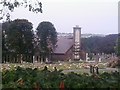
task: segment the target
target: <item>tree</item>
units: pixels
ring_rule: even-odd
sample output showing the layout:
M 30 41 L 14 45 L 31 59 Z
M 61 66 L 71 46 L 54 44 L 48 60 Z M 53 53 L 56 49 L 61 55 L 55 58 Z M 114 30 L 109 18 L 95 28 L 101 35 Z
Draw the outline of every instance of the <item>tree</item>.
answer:
M 53 50 L 55 47 L 57 40 L 57 34 L 56 30 L 54 26 L 51 22 L 42 22 L 38 25 L 37 30 L 37 34 L 40 40 L 40 45 L 39 43 L 41 52 L 43 59 L 44 62 L 47 57 L 48 57 L 49 60 L 51 58 L 49 57 L 51 53 L 52 51 L 53 53 Z
M 19 8 L 18 7 L 22 6 L 29 9 L 29 11 L 31 11 L 37 13 L 39 12 L 42 13 L 42 3 L 38 0 L 1 0 L 0 2 L 0 6 L 1 4 L 2 8 L 0 8 L 0 16 L 1 14 L 0 19 L 1 21 L 6 15 L 6 20 L 10 20 L 10 12 L 13 12 L 15 8 Z M 7 13 L 6 10 L 5 9 L 7 9 Z
M 3 59 L 3 58 L 6 54 L 8 51 L 8 47 L 5 45 L 7 44 L 6 41 L 6 33 L 5 35 L 6 30 L 8 30 L 10 23 L 8 22 L 4 22 L 3 24 L 2 22 L 2 62 L 6 62 L 7 61 Z
M 3 24 L 3 29 L 6 29 L 2 31 L 6 32 L 5 33 L 6 39 L 5 37 L 6 45 L 7 48 L 10 54 L 10 52 L 14 53 L 17 53 L 21 55 L 25 53 L 29 53 L 33 54 L 33 48 L 34 48 L 33 46 L 34 34 L 32 30 L 33 26 L 32 28 L 32 23 L 25 19 L 16 19 L 16 20 L 9 22 L 9 24 L 8 28 L 4 28 L 8 26 L 4 25 Z M 4 42 L 3 43 L 4 45 Z M 21 58 L 20 59 L 21 61 Z
M 105 53 L 110 54 L 111 53 L 115 53 L 116 39 L 117 41 L 118 35 L 116 34 L 112 34 L 110 35 L 106 35 L 105 37 L 101 37 L 97 36 L 86 38 L 82 38 L 82 44 L 81 42 L 82 46 L 81 44 L 83 50 L 89 53 Z
M 5 35 L 6 30 L 8 30 L 10 23 L 9 22 L 6 22 L 2 23 L 2 52 L 7 52 L 8 50 L 6 46 L 6 33 Z
M 119 32 L 118 36 L 116 48 L 117 54 L 117 55 L 120 59 L 120 34 Z

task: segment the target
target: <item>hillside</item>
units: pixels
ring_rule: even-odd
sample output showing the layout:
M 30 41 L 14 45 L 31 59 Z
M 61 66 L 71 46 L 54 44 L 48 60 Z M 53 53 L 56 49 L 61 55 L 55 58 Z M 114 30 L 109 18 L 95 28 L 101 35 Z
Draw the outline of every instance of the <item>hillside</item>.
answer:
M 117 40 L 118 34 L 111 34 L 109 35 L 104 36 L 106 37 L 96 36 L 95 36 L 87 38 L 82 38 L 81 42 L 82 41 L 81 43 L 82 45 L 82 49 L 88 52 L 99 53 L 103 53 L 101 52 L 108 53 L 115 53 L 115 47 L 117 43 Z

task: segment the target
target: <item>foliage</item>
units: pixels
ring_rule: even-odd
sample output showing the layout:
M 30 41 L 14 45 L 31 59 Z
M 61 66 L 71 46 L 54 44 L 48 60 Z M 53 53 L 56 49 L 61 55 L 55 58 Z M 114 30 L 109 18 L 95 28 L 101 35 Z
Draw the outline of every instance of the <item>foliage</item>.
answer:
M 117 56 L 120 57 L 120 34 L 119 32 L 118 37 L 116 49 L 118 50 L 116 50 L 117 52 Z
M 87 51 L 85 52 L 96 53 L 107 53 L 108 54 L 117 52 L 115 50 L 116 45 L 117 41 L 116 43 L 118 36 L 117 34 L 110 34 L 112 35 L 107 35 L 104 37 L 95 36 L 95 37 L 84 38 L 80 41 L 82 41 L 82 45 L 81 45 L 83 50 Z
M 120 60 L 118 59 L 116 60 L 112 60 L 108 62 L 107 66 L 113 68 L 119 68 L 120 66 Z
M 10 23 L 8 22 L 6 22 L 2 24 L 2 52 L 4 53 L 8 51 L 6 44 L 6 39 L 5 41 L 6 34 L 5 36 L 5 31 L 8 30 L 8 29 L 10 25 Z
M 67 74 L 63 74 L 61 71 L 53 70 L 55 71 L 50 71 L 46 69 L 42 70 L 41 71 L 36 68 L 35 69 L 27 68 L 26 69 L 19 67 L 18 66 L 16 70 L 12 70 L 6 71 L 7 70 L 2 71 L 2 80 L 3 90 L 7 88 L 14 88 L 18 90 L 24 89 L 26 88 L 28 90 L 35 90 L 35 88 L 43 89 L 47 90 L 53 88 L 57 90 L 59 90 L 60 83 L 63 82 L 65 87 L 64 88 L 71 90 L 81 88 L 109 88 L 111 89 L 116 88 L 120 88 L 120 82 L 119 84 L 120 78 L 120 73 L 118 72 L 107 73 L 107 72 L 97 75 L 90 75 L 86 73 L 82 74 L 77 74 L 73 72 Z
M 0 6 L 1 4 L 2 8 L 0 8 L 0 16 L 1 14 L 0 20 L 2 20 L 6 15 L 6 20 L 9 21 L 10 19 L 10 15 L 9 11 L 10 11 L 13 12 L 15 8 L 17 8 L 21 6 L 22 6 L 29 9 L 29 11 L 31 11 L 37 13 L 39 12 L 42 13 L 42 3 L 38 0 L 11 0 L 13 1 L 9 0 L 1 0 L 0 2 Z M 8 11 L 6 13 L 5 10 L 6 8 Z
M 47 57 L 48 57 L 48 55 L 52 52 L 55 47 L 57 40 L 57 34 L 56 30 L 54 26 L 51 22 L 42 22 L 38 25 L 37 30 L 37 34 L 40 40 L 39 47 L 40 45 L 40 50 L 43 52 L 41 52 L 44 59 Z
M 9 22 L 2 23 L 4 24 L 2 26 L 3 30 L 1 31 L 5 32 L 1 35 L 3 35 L 3 42 L 2 40 L 3 48 L 3 54 L 4 52 L 8 52 L 11 53 L 9 52 L 21 54 L 28 53 L 33 53 L 34 47 L 33 48 L 34 38 L 34 34 L 32 30 L 33 26 L 32 28 L 32 23 L 25 19 L 16 19 L 16 20 Z

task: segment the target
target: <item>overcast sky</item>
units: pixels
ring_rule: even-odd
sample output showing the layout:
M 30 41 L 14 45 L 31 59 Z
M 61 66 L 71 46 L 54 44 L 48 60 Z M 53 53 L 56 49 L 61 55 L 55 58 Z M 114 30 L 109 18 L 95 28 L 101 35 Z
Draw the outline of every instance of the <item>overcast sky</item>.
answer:
M 54 24 L 55 28 L 56 28 L 57 32 L 61 32 L 72 33 L 73 31 L 73 27 L 77 25 L 80 25 L 78 26 L 82 27 L 82 33 L 86 33 L 103 34 L 111 34 L 118 33 L 118 1 L 120 0 L 41 0 L 41 1 L 43 5 L 43 13 L 36 14 L 32 12 L 30 12 L 26 9 L 25 8 L 21 8 L 15 9 L 16 10 L 12 13 L 11 14 L 11 19 L 13 20 L 18 18 L 21 19 L 27 19 L 31 22 L 32 22 L 34 26 L 34 30 L 35 30 L 39 23 L 43 21 L 49 21 Z

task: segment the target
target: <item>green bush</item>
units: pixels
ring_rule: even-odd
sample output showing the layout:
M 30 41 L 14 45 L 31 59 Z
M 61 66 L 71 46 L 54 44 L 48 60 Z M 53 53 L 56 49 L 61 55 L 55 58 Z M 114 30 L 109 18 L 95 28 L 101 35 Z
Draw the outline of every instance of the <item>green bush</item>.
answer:
M 51 88 L 53 88 L 57 90 L 59 90 L 60 86 L 60 84 L 63 80 L 64 84 L 64 88 L 69 88 L 69 90 L 75 88 L 73 89 L 82 88 L 120 88 L 120 74 L 119 72 L 107 73 L 107 72 L 97 75 L 96 74 L 92 75 L 86 74 L 87 73 L 81 74 L 77 74 L 73 72 L 67 73 L 68 74 L 63 74 L 61 70 L 60 71 L 54 70 L 56 71 L 50 71 L 46 68 L 42 70 L 38 70 L 37 68 L 33 69 L 29 68 L 24 69 L 26 68 L 17 67 L 17 69 L 15 70 L 8 70 L 2 71 L 2 80 L 3 90 L 7 88 L 15 88 L 15 90 L 21 90 L 25 88 L 28 90 L 35 90 L 35 88 L 41 88 L 47 90 Z

